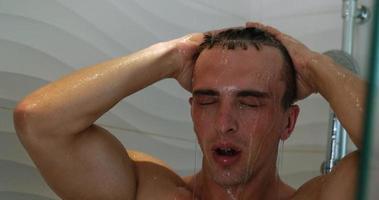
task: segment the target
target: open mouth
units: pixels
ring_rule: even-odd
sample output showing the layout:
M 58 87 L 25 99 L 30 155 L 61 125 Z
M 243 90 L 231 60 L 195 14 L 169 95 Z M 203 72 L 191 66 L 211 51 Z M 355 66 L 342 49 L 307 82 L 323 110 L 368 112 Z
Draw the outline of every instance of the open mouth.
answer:
M 225 167 L 233 165 L 237 163 L 241 156 L 241 150 L 234 146 L 230 145 L 218 145 L 213 148 L 213 157 L 214 161 L 220 165 Z
M 239 152 L 239 151 L 235 149 L 230 147 L 225 147 L 227 148 L 217 148 L 214 150 L 216 154 L 218 154 L 220 156 L 233 156 L 238 154 Z

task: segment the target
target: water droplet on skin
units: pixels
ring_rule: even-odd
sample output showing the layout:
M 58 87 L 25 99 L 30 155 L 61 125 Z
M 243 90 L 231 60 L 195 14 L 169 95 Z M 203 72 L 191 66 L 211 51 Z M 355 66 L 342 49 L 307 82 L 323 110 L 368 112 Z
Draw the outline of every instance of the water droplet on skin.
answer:
M 317 59 L 313 58 L 312 57 L 311 62 L 315 64 L 319 63 L 319 61 Z
M 226 191 L 229 196 L 232 200 L 236 200 L 237 198 L 236 197 L 232 192 L 231 188 L 227 188 Z
M 228 63 L 228 59 L 227 58 L 223 58 L 222 63 L 222 64 L 227 65 Z
M 28 104 L 28 109 L 32 109 L 36 107 L 37 107 L 38 104 L 36 103 L 31 103 L 33 104 Z
M 350 88 L 344 87 L 345 91 L 350 91 L 348 92 L 352 99 L 354 99 L 354 103 L 356 108 L 361 112 L 363 112 L 363 110 L 360 100 L 353 92 L 353 91 L 350 90 Z
M 338 71 L 337 74 L 338 77 L 343 79 L 346 78 L 346 74 Z
M 231 175 L 232 174 L 228 171 L 226 174 L 226 176 L 230 177 Z

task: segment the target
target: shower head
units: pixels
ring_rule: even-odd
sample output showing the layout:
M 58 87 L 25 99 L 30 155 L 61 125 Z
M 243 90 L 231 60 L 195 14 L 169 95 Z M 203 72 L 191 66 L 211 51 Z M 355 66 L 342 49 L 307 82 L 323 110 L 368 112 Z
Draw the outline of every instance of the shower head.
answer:
M 336 63 L 357 74 L 359 74 L 359 67 L 357 61 L 349 54 L 344 51 L 340 50 L 330 50 L 323 53 L 323 54 L 328 56 L 333 59 Z

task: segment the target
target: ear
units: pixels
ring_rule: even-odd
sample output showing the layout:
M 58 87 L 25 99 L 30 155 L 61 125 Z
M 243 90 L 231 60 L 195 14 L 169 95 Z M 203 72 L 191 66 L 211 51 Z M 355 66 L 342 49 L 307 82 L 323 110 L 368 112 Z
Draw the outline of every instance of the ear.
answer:
M 288 112 L 287 117 L 287 122 L 280 136 L 280 137 L 281 140 L 285 140 L 289 138 L 289 137 L 293 131 L 294 130 L 298 115 L 299 115 L 300 109 L 298 105 L 293 105 L 285 112 Z

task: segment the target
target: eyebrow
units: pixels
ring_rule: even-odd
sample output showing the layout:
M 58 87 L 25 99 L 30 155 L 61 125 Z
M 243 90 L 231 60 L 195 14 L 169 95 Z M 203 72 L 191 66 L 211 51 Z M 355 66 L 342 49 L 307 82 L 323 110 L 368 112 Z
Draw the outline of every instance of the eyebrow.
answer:
M 266 98 L 270 97 L 269 93 L 255 90 L 242 90 L 237 93 L 237 97 L 251 97 Z
M 242 91 L 238 91 L 236 96 L 239 97 L 253 97 L 262 98 L 266 98 L 270 97 L 269 93 L 255 90 L 240 90 Z M 213 90 L 209 89 L 201 89 L 193 91 L 193 96 L 203 96 L 201 95 L 210 96 L 218 96 L 220 95 L 218 91 Z
M 203 95 L 210 96 L 218 96 L 219 94 L 219 92 L 213 90 L 207 89 L 201 89 L 193 91 L 193 96 L 199 96 Z

